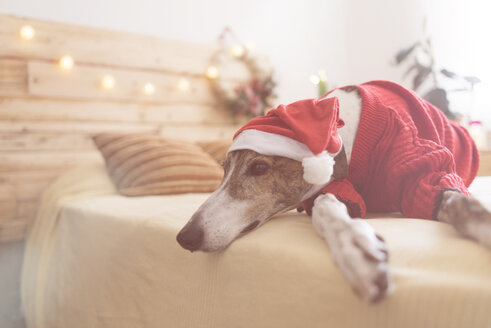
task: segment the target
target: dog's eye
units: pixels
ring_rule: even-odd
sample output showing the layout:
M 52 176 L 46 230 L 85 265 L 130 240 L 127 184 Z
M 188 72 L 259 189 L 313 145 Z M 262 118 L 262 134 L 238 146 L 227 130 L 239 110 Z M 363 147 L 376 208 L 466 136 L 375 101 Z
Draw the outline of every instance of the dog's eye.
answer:
M 252 164 L 249 169 L 249 173 L 256 176 L 265 174 L 268 170 L 269 169 L 269 165 L 267 163 L 263 162 L 256 162 Z

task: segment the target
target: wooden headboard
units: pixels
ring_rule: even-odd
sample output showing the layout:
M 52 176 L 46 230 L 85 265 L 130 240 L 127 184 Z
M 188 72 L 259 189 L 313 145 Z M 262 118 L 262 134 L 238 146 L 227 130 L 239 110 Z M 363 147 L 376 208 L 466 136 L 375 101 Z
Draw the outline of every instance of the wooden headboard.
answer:
M 217 50 L 216 46 L 199 44 L 29 19 L 0 15 L 0 241 L 21 240 L 35 212 L 40 195 L 63 170 L 78 164 L 103 162 L 92 143 L 91 135 L 102 131 L 153 132 L 166 136 L 194 141 L 230 137 L 238 127 L 225 110 L 216 108 L 205 74 L 210 58 Z M 243 79 L 247 73 L 242 67 L 231 65 L 224 71 L 219 71 L 225 82 Z M 61 70 L 57 60 L 68 53 L 76 63 L 70 71 Z M 20 37 L 19 32 L 24 25 L 30 25 L 36 33 L 32 39 L 26 41 Z M 101 77 L 111 75 L 116 83 L 112 90 L 103 89 L 100 84 Z M 143 93 L 145 83 L 152 83 L 156 91 L 150 95 Z

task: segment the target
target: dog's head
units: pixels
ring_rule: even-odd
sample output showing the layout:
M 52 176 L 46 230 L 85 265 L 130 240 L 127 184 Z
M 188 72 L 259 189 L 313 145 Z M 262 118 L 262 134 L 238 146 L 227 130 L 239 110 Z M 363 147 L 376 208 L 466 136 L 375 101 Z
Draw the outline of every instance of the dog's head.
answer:
M 221 185 L 197 211 L 177 236 L 177 241 L 188 250 L 216 251 L 224 248 L 240 235 L 248 232 L 259 226 L 276 213 L 293 208 L 319 190 L 330 181 L 334 166 L 333 156 L 340 151 L 342 145 L 337 130 L 345 124 L 339 117 L 339 103 L 337 97 L 321 99 L 310 99 L 299 101 L 286 106 L 282 105 L 268 112 L 266 116 L 253 119 L 237 132 L 224 164 L 225 174 Z
M 182 247 L 191 251 L 201 250 L 210 252 L 219 250 L 224 248 L 237 238 L 261 225 L 275 214 L 296 207 L 311 190 L 313 186 L 303 180 L 303 172 L 302 163 L 285 157 L 262 155 L 250 150 L 236 150 L 228 154 L 224 164 L 224 177 L 221 185 L 210 197 L 194 214 L 177 236 L 177 240 Z

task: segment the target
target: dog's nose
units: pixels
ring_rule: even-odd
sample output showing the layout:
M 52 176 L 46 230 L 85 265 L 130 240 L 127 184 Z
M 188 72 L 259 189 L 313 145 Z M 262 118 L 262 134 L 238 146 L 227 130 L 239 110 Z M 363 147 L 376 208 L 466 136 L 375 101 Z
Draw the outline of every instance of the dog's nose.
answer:
M 203 230 L 199 227 L 195 227 L 191 225 L 184 227 L 178 234 L 176 238 L 178 243 L 184 248 L 192 252 L 198 250 L 201 246 L 203 239 L 204 234 Z

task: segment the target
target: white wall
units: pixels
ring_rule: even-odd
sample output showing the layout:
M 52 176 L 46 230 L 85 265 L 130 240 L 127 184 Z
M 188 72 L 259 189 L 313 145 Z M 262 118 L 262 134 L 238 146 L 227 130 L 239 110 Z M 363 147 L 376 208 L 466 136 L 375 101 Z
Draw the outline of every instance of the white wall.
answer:
M 315 88 L 309 81 L 309 76 L 322 68 L 326 70 L 328 81 L 337 85 L 362 82 L 373 79 L 387 79 L 401 82 L 402 69 L 391 66 L 390 61 L 397 50 L 412 43 L 420 36 L 423 17 L 428 17 L 428 32 L 433 36 L 437 58 L 441 64 L 465 74 L 475 74 L 486 80 L 491 80 L 491 64 L 487 63 L 491 56 L 487 33 L 491 30 L 491 20 L 486 18 L 491 9 L 488 1 L 480 0 L 302 0 L 164 0 L 84 0 L 1 0 L 0 12 L 38 18 L 200 42 L 213 43 L 224 26 L 230 26 L 242 40 L 254 42 L 258 51 L 269 54 L 277 73 L 279 102 L 286 103 L 302 98 L 316 96 Z M 483 84 L 481 95 L 489 94 L 491 84 Z M 481 96 L 479 102 L 484 104 L 489 97 Z

